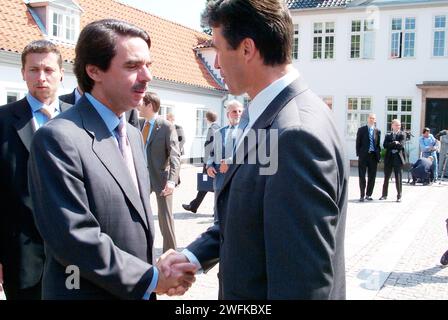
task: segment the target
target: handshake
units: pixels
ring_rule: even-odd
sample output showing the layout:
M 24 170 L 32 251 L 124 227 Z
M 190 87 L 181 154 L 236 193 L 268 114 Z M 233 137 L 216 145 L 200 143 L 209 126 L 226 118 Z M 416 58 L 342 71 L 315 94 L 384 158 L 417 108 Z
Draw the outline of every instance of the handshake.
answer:
M 166 294 L 169 296 L 182 295 L 191 287 L 195 280 L 195 274 L 199 268 L 194 264 L 189 262 L 185 255 L 174 250 L 170 249 L 163 254 L 157 261 L 156 266 L 159 272 L 158 284 L 154 292 L 159 295 Z

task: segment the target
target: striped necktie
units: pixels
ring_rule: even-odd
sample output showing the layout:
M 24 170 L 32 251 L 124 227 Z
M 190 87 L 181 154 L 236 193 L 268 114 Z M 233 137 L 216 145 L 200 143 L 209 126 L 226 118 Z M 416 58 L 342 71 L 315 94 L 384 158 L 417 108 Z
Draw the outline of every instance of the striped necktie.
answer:
M 46 118 L 45 124 L 48 120 L 51 120 L 54 116 L 54 110 L 53 110 L 48 106 L 42 106 L 39 110 Z
M 118 136 L 119 148 L 128 169 L 132 180 L 136 188 L 137 192 L 139 192 L 139 190 L 136 173 L 134 163 L 132 152 L 129 141 L 127 137 L 126 124 L 125 118 L 126 117 L 122 116 L 116 130 L 117 130 Z

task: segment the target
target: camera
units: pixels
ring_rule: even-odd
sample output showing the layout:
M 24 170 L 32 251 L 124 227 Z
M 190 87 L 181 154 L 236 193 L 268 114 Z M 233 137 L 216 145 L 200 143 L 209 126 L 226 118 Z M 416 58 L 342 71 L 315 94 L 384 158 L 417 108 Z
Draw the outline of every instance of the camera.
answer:
M 438 139 L 440 139 L 440 137 L 448 134 L 448 130 L 444 130 L 440 131 L 440 132 L 436 134 L 435 138 Z

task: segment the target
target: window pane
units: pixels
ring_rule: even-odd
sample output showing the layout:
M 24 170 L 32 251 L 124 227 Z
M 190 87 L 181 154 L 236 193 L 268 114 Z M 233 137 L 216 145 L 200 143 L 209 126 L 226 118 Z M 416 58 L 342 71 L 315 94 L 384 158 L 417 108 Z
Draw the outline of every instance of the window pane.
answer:
M 335 29 L 335 23 L 333 22 L 329 22 L 327 23 L 326 24 L 326 33 L 334 33 Z
M 322 37 L 314 37 L 313 52 L 313 59 L 321 59 L 322 57 Z
M 322 23 L 314 23 L 314 33 L 322 33 L 322 29 L 323 29 Z
M 294 35 L 298 35 L 299 33 L 299 28 L 298 24 L 294 24 Z
M 404 57 L 412 57 L 414 56 L 415 38 L 415 33 L 405 33 L 404 53 Z
M 361 110 L 363 110 L 367 111 L 371 110 L 371 99 L 369 98 L 362 98 L 361 101 Z
M 406 30 L 414 30 L 415 28 L 415 18 L 406 18 L 405 27 Z
M 392 34 L 391 45 L 391 57 L 400 57 L 400 33 L 394 33 Z
M 353 58 L 360 58 L 360 44 L 361 36 L 359 35 L 352 35 L 351 38 L 351 44 L 350 57 Z
M 402 20 L 401 18 L 397 18 L 392 20 L 392 30 L 401 30 Z
M 435 28 L 445 28 L 446 24 L 446 16 L 436 16 L 435 19 Z
M 401 102 L 401 111 L 406 112 L 412 112 L 412 100 L 408 99 L 403 99 Z
M 354 32 L 360 32 L 361 30 L 361 21 L 359 20 L 355 20 L 353 21 L 352 22 L 352 27 L 351 31 Z
M 396 99 L 388 99 L 388 103 L 387 108 L 388 111 L 398 111 L 398 100 Z
M 444 56 L 445 46 L 445 31 L 436 31 L 434 34 L 434 42 L 433 55 L 436 56 Z
M 332 59 L 334 56 L 334 36 L 329 36 L 325 37 L 325 59 Z
M 358 108 L 357 103 L 358 105 L 358 99 L 356 98 L 348 98 L 348 110 L 357 110 Z

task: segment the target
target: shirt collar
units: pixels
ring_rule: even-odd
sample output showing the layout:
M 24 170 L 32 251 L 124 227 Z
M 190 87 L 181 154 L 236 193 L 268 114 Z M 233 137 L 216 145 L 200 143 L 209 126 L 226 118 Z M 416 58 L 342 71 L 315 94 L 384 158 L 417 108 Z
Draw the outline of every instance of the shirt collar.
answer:
M 77 103 L 82 96 L 83 95 L 79 92 L 78 88 L 75 88 L 74 92 L 75 94 L 75 103 Z
M 293 68 L 284 75 L 284 76 L 278 79 L 265 88 L 256 95 L 250 103 L 248 107 L 249 117 L 249 123 L 248 127 L 252 127 L 255 122 L 265 110 L 267 107 L 281 91 L 289 85 L 300 76 L 299 72 L 294 68 Z
M 115 129 L 116 129 L 120 121 L 120 118 L 107 107 L 96 99 L 90 94 L 89 93 L 85 93 L 86 97 L 96 110 L 106 125 L 109 131 L 113 134 Z
M 51 109 L 56 110 L 56 112 L 60 112 L 60 108 L 59 99 L 55 99 L 50 105 L 47 105 L 38 100 L 34 97 L 28 91 L 28 95 L 27 93 L 26 98 L 30 106 L 33 113 L 36 112 L 38 112 L 42 107 L 47 106 Z

